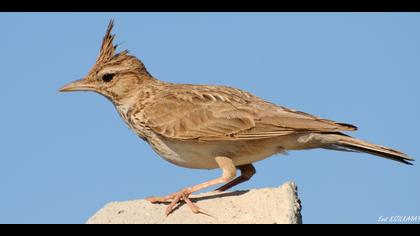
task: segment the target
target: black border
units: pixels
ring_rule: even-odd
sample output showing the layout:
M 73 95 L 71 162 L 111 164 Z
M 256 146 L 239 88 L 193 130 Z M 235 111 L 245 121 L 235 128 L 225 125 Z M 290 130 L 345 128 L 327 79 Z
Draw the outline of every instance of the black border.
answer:
M 327 1 L 277 0 L 240 1 L 238 0 L 209 0 L 205 1 L 181 0 L 174 1 L 138 0 L 115 1 L 111 0 L 107 1 L 69 0 L 62 1 L 52 0 L 47 0 L 28 1 L 3 1 L 1 6 L 0 11 L 25 12 L 413 12 L 420 11 L 419 5 L 415 0 L 395 1 L 347 1 Z

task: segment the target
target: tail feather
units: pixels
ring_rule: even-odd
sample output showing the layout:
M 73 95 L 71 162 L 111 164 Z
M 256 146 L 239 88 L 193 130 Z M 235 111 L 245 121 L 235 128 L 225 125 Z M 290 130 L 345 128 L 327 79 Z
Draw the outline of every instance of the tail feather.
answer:
M 342 134 L 331 134 L 337 136 L 337 140 L 335 144 L 341 147 L 356 151 L 358 151 L 367 153 L 386 158 L 392 160 L 404 163 L 410 165 L 414 165 L 408 161 L 415 161 L 406 154 L 401 152 L 390 148 L 375 144 L 369 143 L 365 141 L 358 139 Z

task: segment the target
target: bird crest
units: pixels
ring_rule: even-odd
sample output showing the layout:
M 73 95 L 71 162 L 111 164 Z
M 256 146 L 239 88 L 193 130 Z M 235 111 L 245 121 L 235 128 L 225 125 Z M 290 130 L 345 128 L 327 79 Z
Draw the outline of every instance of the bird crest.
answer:
M 97 59 L 97 63 L 102 63 L 107 62 L 119 56 L 124 55 L 128 53 L 128 50 L 125 50 L 117 54 L 115 52 L 118 46 L 118 44 L 114 45 L 113 41 L 115 37 L 115 34 L 112 34 L 112 30 L 114 25 L 114 21 L 112 18 L 109 22 L 105 35 L 103 38 L 101 47 L 99 55 Z

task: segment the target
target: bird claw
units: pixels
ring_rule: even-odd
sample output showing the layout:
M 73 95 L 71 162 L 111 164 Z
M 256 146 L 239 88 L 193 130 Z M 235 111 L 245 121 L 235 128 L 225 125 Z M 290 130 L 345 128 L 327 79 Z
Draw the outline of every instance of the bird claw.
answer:
M 174 198 L 175 194 L 173 194 L 163 197 L 150 197 L 146 198 L 146 200 L 153 204 L 156 203 L 165 203 Z
M 165 214 L 167 216 L 173 212 L 175 208 L 176 205 L 180 203 L 180 201 L 184 201 L 190 208 L 192 212 L 196 214 L 200 213 L 208 215 L 210 215 L 204 211 L 197 206 L 189 199 L 189 195 L 192 194 L 187 190 L 182 190 L 182 191 L 162 197 L 150 197 L 145 199 L 153 204 L 158 203 L 167 203 L 171 199 L 170 203 L 166 209 Z

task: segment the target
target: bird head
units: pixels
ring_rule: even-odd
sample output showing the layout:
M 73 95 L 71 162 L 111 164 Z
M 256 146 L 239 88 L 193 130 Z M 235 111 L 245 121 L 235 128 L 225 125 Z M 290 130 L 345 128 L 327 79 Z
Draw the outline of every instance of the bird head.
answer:
M 111 33 L 114 23 L 111 19 L 102 42 L 99 55 L 94 66 L 90 70 L 86 76 L 82 79 L 71 82 L 60 88 L 59 92 L 84 91 L 92 91 L 100 94 L 115 102 L 129 95 L 133 90 L 146 81 L 153 79 L 141 61 L 134 56 L 129 54 L 128 50 L 126 50 L 116 53 L 117 46 L 113 42 L 115 35 Z

